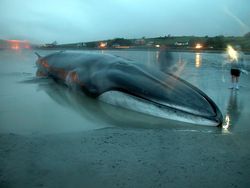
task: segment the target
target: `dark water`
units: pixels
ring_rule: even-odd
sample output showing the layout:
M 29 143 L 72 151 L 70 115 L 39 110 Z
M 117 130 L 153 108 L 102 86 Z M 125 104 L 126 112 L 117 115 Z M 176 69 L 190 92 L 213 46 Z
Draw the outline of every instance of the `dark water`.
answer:
M 0 83 L 1 87 L 0 98 L 0 133 L 7 133 L 30 134 L 47 134 L 65 132 L 71 132 L 111 127 L 160 128 L 172 129 L 175 131 L 200 131 L 210 133 L 221 133 L 226 134 L 250 131 L 249 120 L 250 110 L 249 106 L 250 104 L 249 100 L 250 89 L 249 84 L 250 76 L 241 76 L 239 91 L 233 91 L 228 89 L 230 82 L 229 70 L 223 64 L 225 61 L 225 54 L 207 53 L 186 53 L 176 52 L 172 54 L 170 63 L 158 63 L 159 51 L 94 51 L 98 53 L 110 53 L 134 60 L 138 63 L 159 68 L 163 71 L 170 71 L 175 74 L 188 81 L 199 88 L 212 98 L 221 110 L 223 114 L 225 121 L 222 128 L 193 125 L 180 122 L 162 119 L 112 106 L 87 97 L 80 93 L 74 92 L 63 86 L 59 85 L 48 79 L 39 79 L 35 77 L 36 69 L 35 65 L 36 57 L 31 49 L 26 51 L 0 51 Z M 39 51 L 42 56 L 54 52 L 52 51 Z

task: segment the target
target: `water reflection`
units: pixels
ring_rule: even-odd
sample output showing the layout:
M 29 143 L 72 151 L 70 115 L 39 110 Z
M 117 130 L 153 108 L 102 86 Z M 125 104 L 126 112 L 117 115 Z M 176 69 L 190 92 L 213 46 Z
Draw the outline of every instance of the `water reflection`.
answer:
M 158 51 L 156 51 L 156 60 L 160 59 L 159 58 L 159 56 L 160 52 Z
M 241 115 L 240 110 L 241 112 L 241 106 L 239 106 L 238 99 L 238 92 L 233 90 L 232 90 L 230 94 L 230 96 L 228 102 L 227 111 L 225 117 L 224 122 L 222 126 L 222 133 L 230 133 L 237 124 L 239 119 Z
M 195 56 L 195 67 L 197 68 L 201 67 L 202 63 L 202 55 L 200 53 L 196 53 Z

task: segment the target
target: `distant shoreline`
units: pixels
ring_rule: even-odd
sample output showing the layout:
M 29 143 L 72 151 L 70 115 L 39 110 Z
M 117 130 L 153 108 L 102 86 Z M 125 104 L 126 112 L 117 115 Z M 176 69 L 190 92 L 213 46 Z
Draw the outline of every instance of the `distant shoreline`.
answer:
M 138 47 L 126 48 L 122 49 L 122 48 L 103 48 L 70 48 L 58 47 L 55 47 L 51 48 L 35 48 L 33 49 L 46 50 L 68 50 L 89 51 L 100 50 L 107 51 L 111 50 L 118 51 L 147 51 L 145 50 L 152 51 L 159 51 L 162 49 L 158 48 L 154 48 L 142 47 L 136 48 Z M 223 53 L 227 50 L 223 49 L 198 49 L 200 50 L 194 49 L 180 49 L 168 48 L 170 49 L 166 49 L 170 52 L 181 52 L 198 53 Z M 242 51 L 246 54 L 250 54 L 250 51 L 244 50 Z
M 90 48 L 86 47 L 82 48 L 68 47 L 32 47 L 28 49 L 18 49 L 18 51 L 23 50 L 53 50 L 58 50 L 62 51 L 64 50 L 89 51 L 107 51 L 111 50 L 116 51 L 160 51 L 163 49 L 161 48 L 144 47 L 140 47 L 122 48 Z M 226 49 L 186 49 L 170 48 L 165 49 L 170 52 L 178 52 L 197 53 L 225 53 L 226 51 Z M 243 53 L 247 55 L 250 55 L 250 50 L 242 50 Z M 4 48 L 0 48 L 0 51 L 9 50 L 14 50 L 12 49 Z

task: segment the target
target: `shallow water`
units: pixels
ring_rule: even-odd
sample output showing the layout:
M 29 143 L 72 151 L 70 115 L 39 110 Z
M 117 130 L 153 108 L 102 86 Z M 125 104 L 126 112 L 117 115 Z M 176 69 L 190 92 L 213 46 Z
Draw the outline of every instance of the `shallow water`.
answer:
M 36 57 L 31 49 L 26 51 L 0 51 L 0 83 L 1 87 L 0 98 L 0 133 L 6 133 L 29 134 L 48 134 L 66 132 L 71 132 L 111 127 L 158 128 L 162 128 L 171 129 L 179 131 L 198 131 L 210 133 L 220 133 L 227 134 L 250 131 L 250 126 L 248 126 L 250 111 L 248 107 L 250 103 L 248 99 L 250 91 L 249 82 L 250 76 L 241 75 L 240 86 L 240 91 L 233 91 L 228 88 L 230 81 L 229 71 L 223 64 L 225 61 L 225 55 L 213 53 L 192 53 L 176 52 L 172 53 L 172 60 L 170 64 L 159 63 L 157 60 L 159 56 L 159 51 L 146 51 L 114 50 L 94 51 L 100 53 L 109 53 L 130 59 L 142 64 L 156 67 L 163 71 L 170 71 L 174 74 L 188 81 L 199 88 L 215 101 L 224 116 L 225 121 L 222 128 L 212 127 L 207 127 L 153 117 L 106 104 L 96 100 L 87 97 L 80 93 L 71 90 L 48 79 L 42 79 L 36 78 L 36 67 L 35 65 Z M 52 51 L 39 51 L 42 56 L 54 52 Z

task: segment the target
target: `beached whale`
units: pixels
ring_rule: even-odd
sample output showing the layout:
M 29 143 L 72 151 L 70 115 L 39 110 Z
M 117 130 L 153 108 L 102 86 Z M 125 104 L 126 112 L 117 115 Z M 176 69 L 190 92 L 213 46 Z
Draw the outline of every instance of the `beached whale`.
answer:
M 173 75 L 162 72 L 154 68 L 139 66 L 129 60 L 116 56 L 107 54 L 68 52 L 58 52 L 42 57 L 36 53 L 38 57 L 36 63 L 38 68 L 37 73 L 38 76 L 47 76 L 64 83 L 68 86 L 76 88 L 88 95 L 108 103 L 159 117 L 203 125 L 213 126 L 217 126 L 221 124 L 223 119 L 220 110 L 210 98 L 200 90 L 187 82 Z

